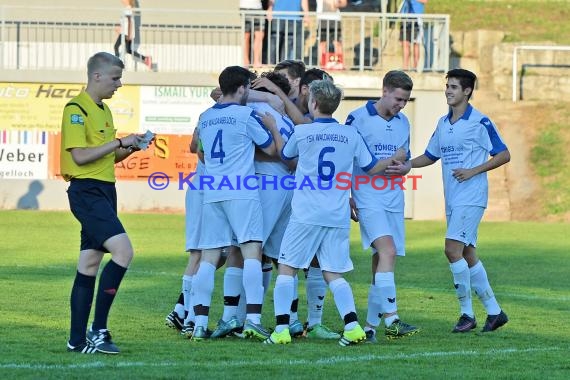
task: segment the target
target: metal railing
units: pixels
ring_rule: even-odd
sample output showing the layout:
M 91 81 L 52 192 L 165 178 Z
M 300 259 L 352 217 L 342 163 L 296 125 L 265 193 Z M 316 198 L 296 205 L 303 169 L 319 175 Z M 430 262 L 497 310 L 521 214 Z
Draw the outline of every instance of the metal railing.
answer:
M 267 21 L 263 11 L 232 12 L 228 11 L 202 11 L 186 9 L 141 9 L 142 23 L 139 31 L 140 45 L 136 48 L 142 54 L 151 56 L 160 72 L 201 72 L 216 73 L 228 65 L 244 65 L 248 54 L 250 63 L 254 65 L 253 49 L 245 50 L 248 35 L 250 44 L 254 47 L 256 26 L 264 27 L 261 65 L 271 65 L 285 58 L 301 59 L 310 67 L 350 70 L 383 70 L 402 67 L 401 38 L 419 42 L 424 64 L 419 70 L 446 71 L 449 65 L 449 15 L 423 15 L 419 24 L 416 15 L 381 13 L 341 13 L 340 23 L 320 19 L 316 13 L 311 13 L 307 19 L 284 22 L 278 18 L 301 15 L 294 13 L 274 13 L 273 20 Z M 84 70 L 86 59 L 97 51 L 112 51 L 118 35 L 121 10 L 99 8 L 75 10 L 51 8 L 0 6 L 0 69 L 47 70 Z M 148 70 L 125 52 L 123 43 L 120 55 L 125 57 L 128 69 Z M 249 22 L 253 33 L 246 34 Z M 164 17 L 173 14 L 177 17 Z
M 518 55 L 519 51 L 548 51 L 552 53 L 555 52 L 570 52 L 570 46 L 548 46 L 526 45 L 524 46 L 515 46 L 513 50 L 512 67 L 512 101 L 516 103 L 518 94 L 517 87 L 518 65 Z M 523 100 L 523 79 L 526 67 L 538 67 L 561 68 L 570 68 L 570 59 L 567 58 L 563 63 L 557 63 L 555 58 L 551 57 L 551 63 L 541 63 L 523 64 L 521 68 L 520 83 L 520 92 L 519 99 Z

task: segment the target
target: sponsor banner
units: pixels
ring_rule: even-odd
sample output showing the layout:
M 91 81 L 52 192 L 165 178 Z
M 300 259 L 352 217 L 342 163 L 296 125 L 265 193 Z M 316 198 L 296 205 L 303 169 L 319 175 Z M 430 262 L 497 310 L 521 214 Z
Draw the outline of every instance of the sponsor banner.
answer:
M 148 176 L 155 172 L 163 172 L 174 181 L 178 181 L 179 172 L 187 173 L 195 172 L 197 161 L 197 156 L 189 151 L 189 146 L 192 136 L 182 135 L 157 135 L 156 139 L 150 147 L 145 151 L 137 151 L 121 162 L 115 165 L 116 178 L 119 180 L 147 180 Z M 61 141 L 59 133 L 48 135 L 49 147 L 49 178 L 61 178 L 60 167 L 60 158 L 59 154 Z M 120 137 L 126 134 L 117 134 Z
M 197 123 L 199 117 L 202 112 L 213 105 L 214 103 L 210 96 L 213 87 L 166 86 L 165 86 L 140 86 L 140 121 L 141 131 L 150 130 L 158 134 L 183 135 L 181 134 L 191 135 Z
M 49 136 L 48 132 L 36 130 L 36 131 L 4 130 L 0 132 L 0 179 L 48 179 L 48 142 Z
M 27 83 L 0 83 L 0 124 L 2 128 L 24 130 L 40 129 L 46 131 L 59 131 L 61 127 L 61 120 L 63 108 L 68 101 L 79 94 L 85 87 L 81 84 Z M 139 132 L 138 108 L 139 100 L 139 86 L 124 86 L 117 91 L 113 98 L 105 101 L 113 112 L 115 127 L 121 132 Z
M 61 129 L 61 118 L 63 106 L 72 98 L 80 93 L 84 86 L 72 84 L 57 84 L 45 83 L 41 84 L 27 83 L 0 83 L 0 124 L 2 128 L 26 130 L 37 129 L 49 131 L 55 131 Z
M 123 86 L 117 90 L 117 91 L 111 99 L 103 100 L 108 105 L 112 112 L 114 125 L 118 132 L 127 134 L 132 133 L 137 133 L 141 131 L 140 127 L 139 112 L 139 86 Z
M 115 165 L 117 179 L 146 180 L 152 173 L 159 172 L 163 172 L 169 177 L 171 181 L 178 181 L 179 172 L 188 173 L 196 171 L 197 156 L 189 151 L 189 147 L 192 136 L 184 135 L 156 135 L 155 142 L 145 151 L 136 152 L 121 162 Z

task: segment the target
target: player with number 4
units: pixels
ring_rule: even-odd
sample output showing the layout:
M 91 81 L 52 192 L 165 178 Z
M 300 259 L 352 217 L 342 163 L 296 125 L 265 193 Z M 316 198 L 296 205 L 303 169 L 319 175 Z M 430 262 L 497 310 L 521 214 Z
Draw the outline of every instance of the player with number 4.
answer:
M 270 335 L 261 325 L 261 313 L 263 298 L 261 255 L 262 229 L 262 216 L 258 190 L 254 187 L 241 186 L 239 181 L 249 176 L 254 176 L 254 153 L 256 144 L 263 152 L 271 156 L 277 156 L 276 146 L 280 150 L 283 144 L 274 118 L 266 113 L 262 118 L 250 108 L 245 106 L 251 84 L 251 74 L 248 70 L 238 66 L 231 66 L 223 70 L 219 77 L 219 82 L 223 97 L 221 102 L 202 113 L 198 122 L 201 149 L 204 154 L 205 174 L 214 179 L 211 187 L 206 186 L 204 190 L 204 204 L 201 222 L 202 235 L 199 248 L 203 250 L 198 272 L 194 275 L 192 283 L 193 294 L 192 299 L 195 315 L 195 328 L 192 339 L 198 341 L 208 338 L 208 318 L 214 284 L 214 273 L 223 247 L 232 245 L 232 236 L 236 237 L 244 259 L 243 278 L 247 307 L 247 314 L 243 332 L 244 336 L 265 339 Z

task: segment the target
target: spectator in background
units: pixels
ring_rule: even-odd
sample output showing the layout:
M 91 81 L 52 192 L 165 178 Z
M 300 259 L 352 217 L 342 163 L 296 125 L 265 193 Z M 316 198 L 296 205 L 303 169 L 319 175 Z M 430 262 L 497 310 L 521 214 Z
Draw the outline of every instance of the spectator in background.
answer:
M 136 61 L 144 63 L 150 70 L 156 70 L 156 65 L 153 66 L 151 57 L 142 55 L 137 51 L 140 44 L 140 29 L 141 23 L 140 4 L 139 0 L 122 0 L 122 2 L 125 7 L 121 19 L 121 23 L 118 29 L 118 35 L 114 47 L 115 56 L 120 57 L 120 49 L 124 40 L 125 46 L 125 50 L 127 54 L 131 54 Z
M 423 21 L 423 34 L 424 56 L 423 71 L 432 71 L 434 62 L 434 52 L 435 54 L 434 45 L 434 40 L 437 39 L 435 31 L 435 26 L 433 22 L 427 22 Z M 428 1 L 426 0 L 426 5 Z
M 347 6 L 347 0 L 316 0 L 317 7 L 316 8 L 319 32 L 320 34 L 319 55 L 330 51 L 330 45 L 333 45 L 334 52 L 338 54 L 342 53 L 342 36 L 341 23 L 340 8 L 343 8 Z
M 262 53 L 265 24 L 264 17 L 257 15 L 246 15 L 245 20 L 244 47 L 243 56 L 244 54 L 244 66 L 248 67 L 251 63 L 251 58 L 253 55 L 253 67 L 257 68 L 262 66 Z M 263 9 L 261 0 L 240 0 L 240 10 L 245 11 L 260 11 Z M 253 34 L 253 40 L 252 37 L 252 32 Z
M 413 65 L 411 66 L 411 70 L 416 71 L 420 54 L 419 46 L 422 40 L 421 16 L 417 16 L 417 20 L 405 19 L 402 22 L 400 29 L 400 41 L 402 42 L 403 56 L 403 70 L 410 70 L 410 50 L 412 44 L 413 51 Z M 424 13 L 424 6 L 427 2 L 427 0 L 404 0 L 402 6 L 401 13 L 406 14 L 415 14 L 420 15 Z
M 304 38 L 303 29 L 303 24 L 308 22 L 308 13 L 309 11 L 308 0 L 270 0 L 267 11 L 267 18 L 271 25 L 270 46 L 270 58 L 269 63 L 274 64 L 285 59 L 296 59 L 298 60 L 303 58 L 303 42 Z M 303 12 L 303 15 L 278 15 L 273 18 L 273 12 Z

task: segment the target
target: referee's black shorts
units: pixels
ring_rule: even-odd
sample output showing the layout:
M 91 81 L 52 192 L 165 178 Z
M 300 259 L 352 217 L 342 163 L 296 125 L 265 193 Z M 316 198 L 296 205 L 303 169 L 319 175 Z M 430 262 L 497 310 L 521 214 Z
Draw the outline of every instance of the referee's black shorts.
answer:
M 72 179 L 69 187 L 67 191 L 71 211 L 81 225 L 81 250 L 93 249 L 108 252 L 102 245 L 108 239 L 112 237 L 125 232 L 125 230 L 117 215 L 117 197 L 115 185 L 114 183 L 91 179 Z

